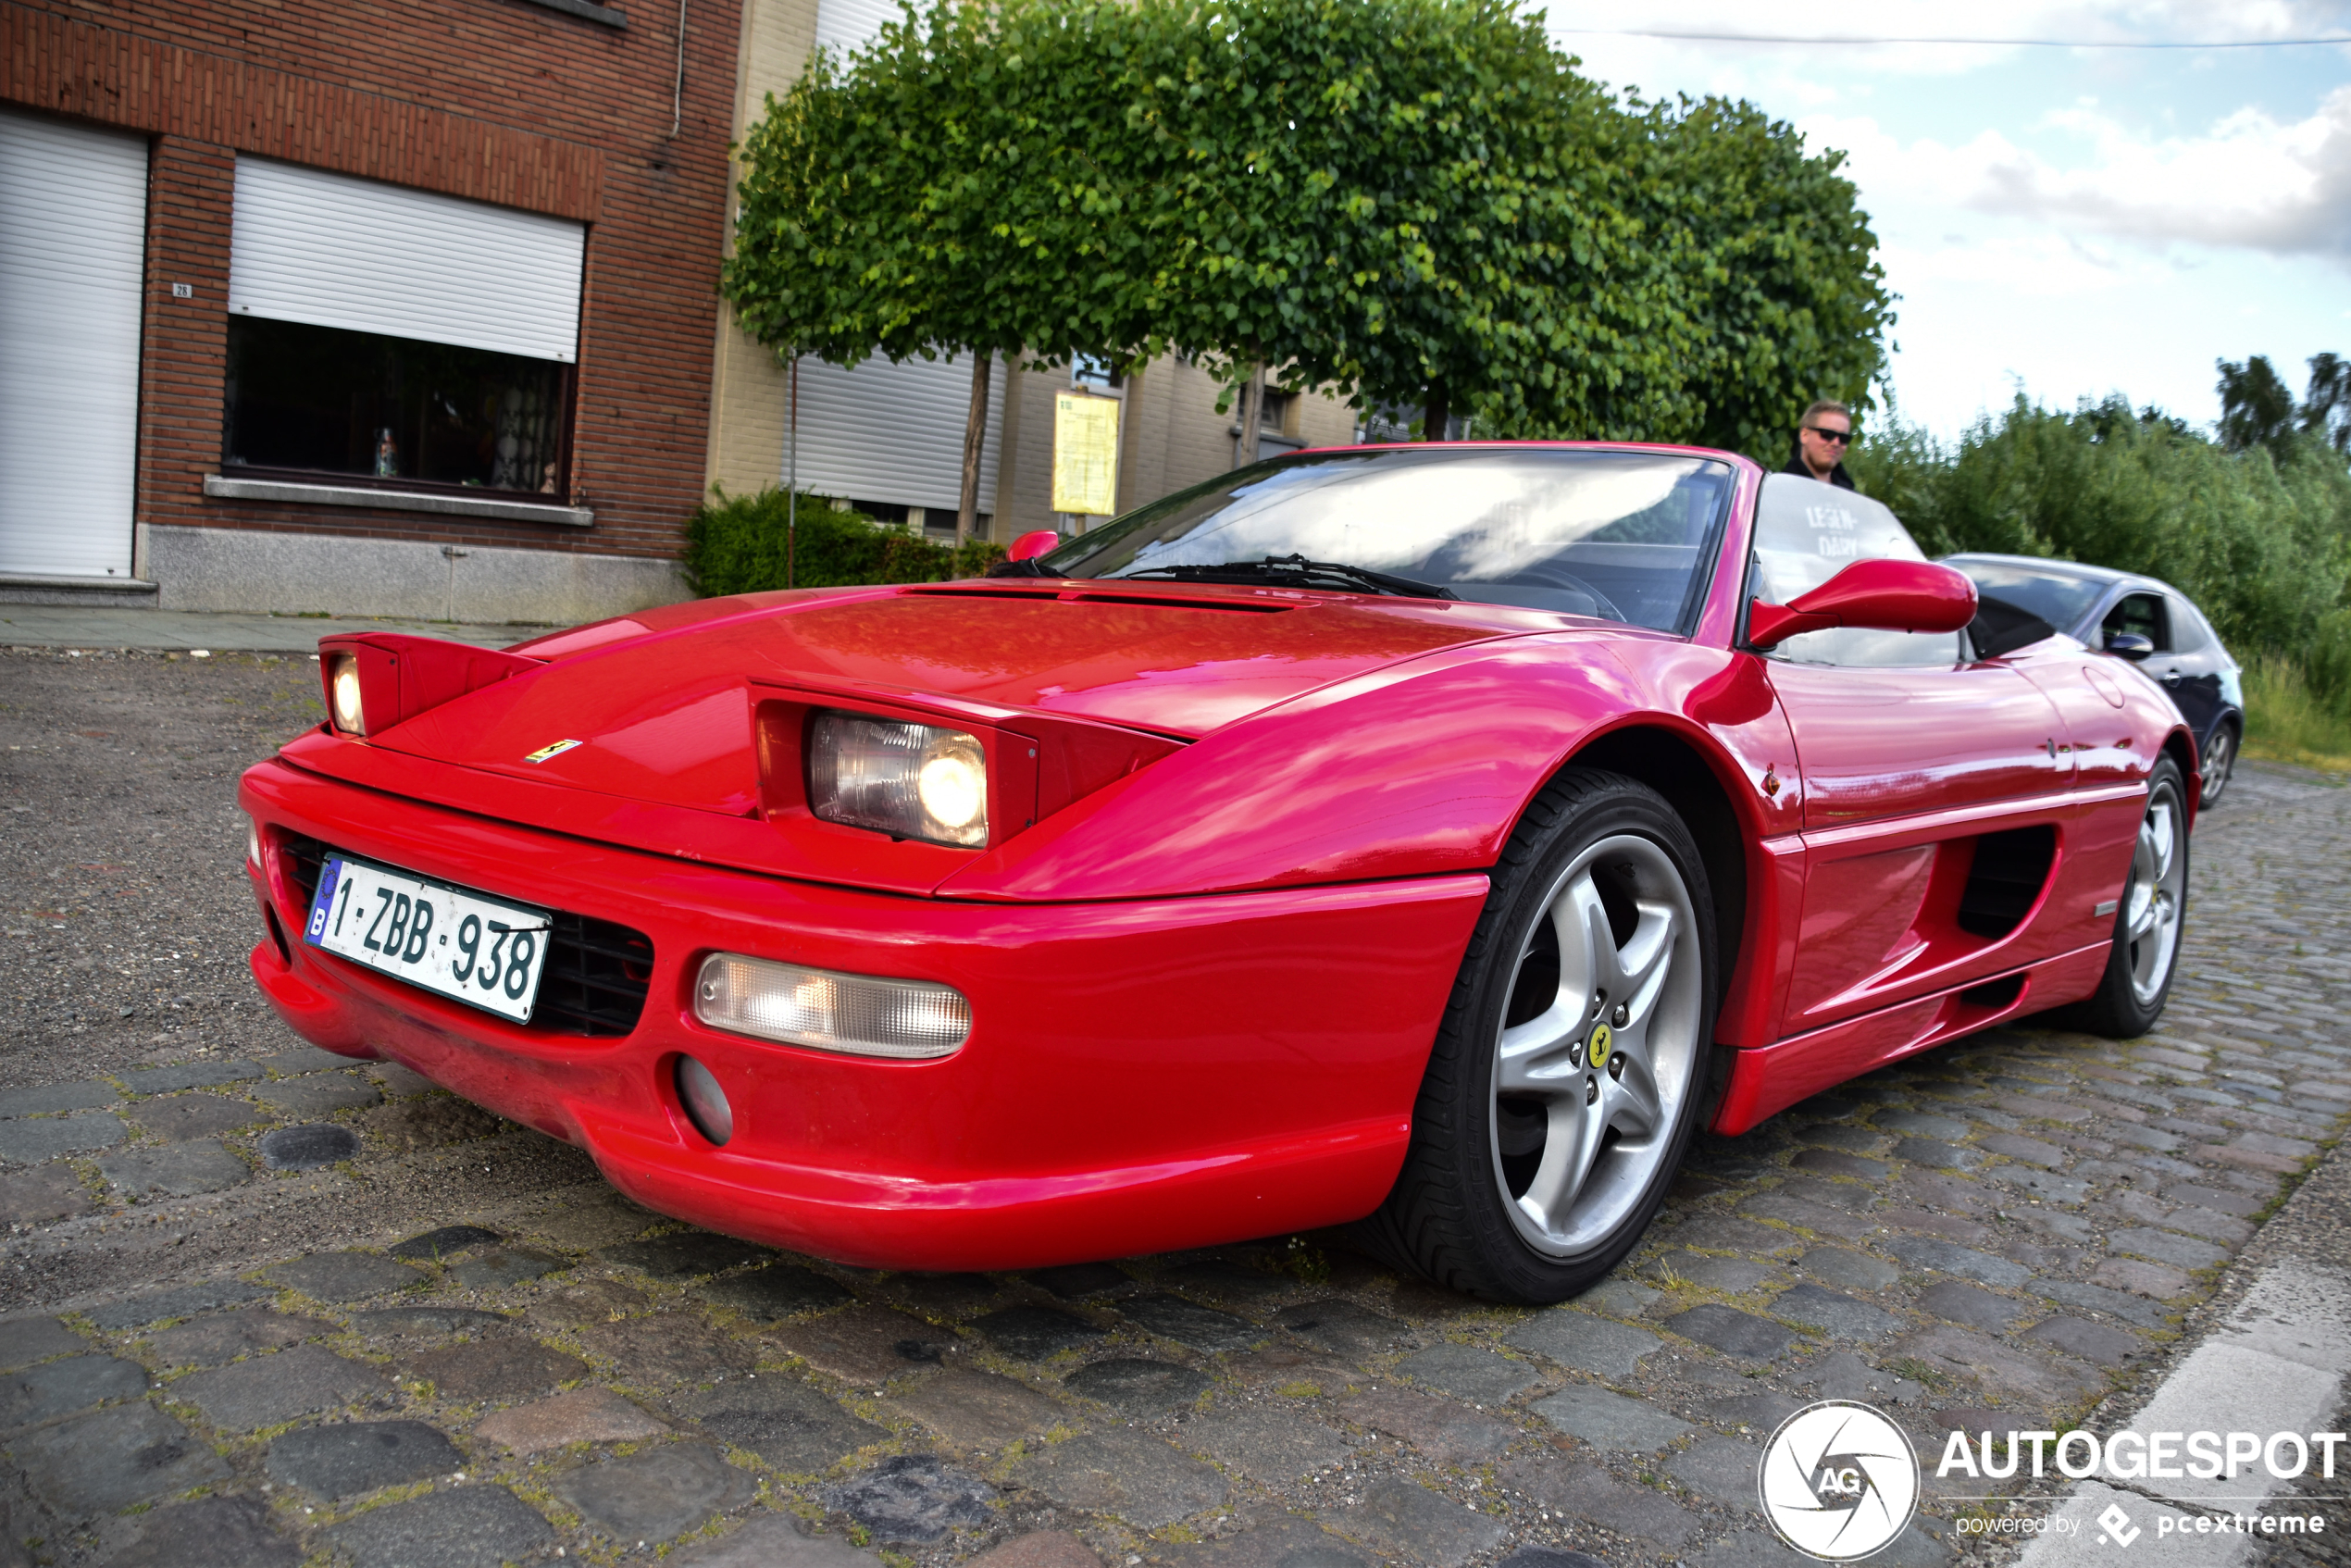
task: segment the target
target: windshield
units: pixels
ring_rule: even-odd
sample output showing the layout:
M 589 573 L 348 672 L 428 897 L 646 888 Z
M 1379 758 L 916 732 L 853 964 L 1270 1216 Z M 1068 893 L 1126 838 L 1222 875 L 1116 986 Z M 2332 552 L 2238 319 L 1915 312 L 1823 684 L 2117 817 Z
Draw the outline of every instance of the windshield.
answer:
M 2028 612 L 2054 628 L 2071 628 L 2107 589 L 2108 583 L 2060 571 L 1960 557 L 1949 557 L 1946 563 L 1962 571 L 1976 584 L 1981 597 L 1998 600 Z
M 1685 634 L 1703 592 L 1733 485 L 1733 467 L 1720 461 L 1663 454 L 1439 445 L 1288 455 L 1236 471 L 1145 506 L 1064 544 L 1037 562 L 1045 576 L 1157 580 L 1258 581 L 1463 599 L 1591 616 Z

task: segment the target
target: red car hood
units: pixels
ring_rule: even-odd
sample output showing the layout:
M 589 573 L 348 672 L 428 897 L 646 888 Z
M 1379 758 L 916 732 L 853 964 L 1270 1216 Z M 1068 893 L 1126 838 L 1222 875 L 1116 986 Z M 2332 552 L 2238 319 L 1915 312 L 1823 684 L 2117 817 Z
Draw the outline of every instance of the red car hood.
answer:
M 884 695 L 927 694 L 1076 716 L 1181 738 L 1195 738 L 1300 693 L 1381 666 L 1457 644 L 1577 624 L 1570 617 L 1500 606 L 1265 590 L 1041 582 L 812 591 L 699 602 L 556 635 L 516 650 L 553 662 L 436 707 L 376 737 L 375 745 L 438 761 L 641 801 L 740 815 L 755 810 L 758 783 L 751 725 L 752 680 L 801 681 Z M 524 759 L 564 740 L 582 743 L 540 764 Z

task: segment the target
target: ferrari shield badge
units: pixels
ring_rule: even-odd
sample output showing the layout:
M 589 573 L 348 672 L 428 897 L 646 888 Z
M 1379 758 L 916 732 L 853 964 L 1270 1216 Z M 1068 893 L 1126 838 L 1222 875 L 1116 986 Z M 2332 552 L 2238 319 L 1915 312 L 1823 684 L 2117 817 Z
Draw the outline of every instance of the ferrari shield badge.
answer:
M 575 739 L 566 739 L 552 743 L 526 755 L 522 760 L 529 764 L 541 764 L 560 754 L 583 744 L 581 740 Z

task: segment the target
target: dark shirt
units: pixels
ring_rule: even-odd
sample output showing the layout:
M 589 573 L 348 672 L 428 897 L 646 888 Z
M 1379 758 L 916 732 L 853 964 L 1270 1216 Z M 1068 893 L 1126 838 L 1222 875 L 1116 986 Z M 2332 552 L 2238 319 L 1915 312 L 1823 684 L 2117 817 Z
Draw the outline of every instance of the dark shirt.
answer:
M 1840 461 L 1832 470 L 1826 482 L 1848 490 L 1855 490 L 1856 486 Z M 1799 454 L 1793 458 L 1783 472 L 1808 478 L 1815 478 Z

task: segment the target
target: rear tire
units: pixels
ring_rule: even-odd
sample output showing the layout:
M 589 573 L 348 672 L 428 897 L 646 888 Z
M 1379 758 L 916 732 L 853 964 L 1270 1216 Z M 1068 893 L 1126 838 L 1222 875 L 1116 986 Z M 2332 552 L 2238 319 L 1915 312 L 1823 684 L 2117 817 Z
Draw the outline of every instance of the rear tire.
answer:
M 1717 995 L 1716 944 L 1706 871 L 1690 833 L 1661 795 L 1635 779 L 1594 770 L 1566 769 L 1540 793 L 1501 855 L 1431 1053 L 1403 1170 L 1385 1203 L 1360 1228 L 1375 1251 L 1448 1288 L 1499 1300 L 1546 1304 L 1575 1295 L 1603 1277 L 1640 1239 L 1676 1172 L 1700 1114 Z
M 2234 727 L 2224 718 L 2216 727 L 2201 762 L 2199 808 L 2208 808 L 2218 803 L 2228 790 L 2240 746 Z
M 2189 865 L 2188 822 L 2182 772 L 2168 755 L 2153 770 L 2140 831 L 2118 905 L 2113 943 L 2098 990 L 2085 1001 L 2053 1014 L 2053 1020 L 2086 1032 L 2117 1039 L 2134 1039 L 2152 1028 L 2163 1012 L 2176 969 L 2184 926 Z

